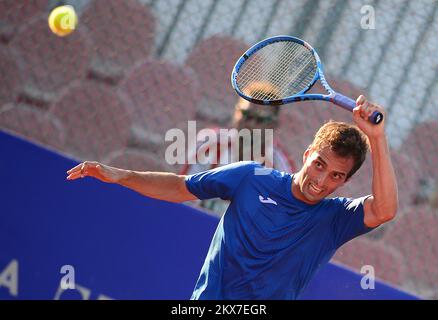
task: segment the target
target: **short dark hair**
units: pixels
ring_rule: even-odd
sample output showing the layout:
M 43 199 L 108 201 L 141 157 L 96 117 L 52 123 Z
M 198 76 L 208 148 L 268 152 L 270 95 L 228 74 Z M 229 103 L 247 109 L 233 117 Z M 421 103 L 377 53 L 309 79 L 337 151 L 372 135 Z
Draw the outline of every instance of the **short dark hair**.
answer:
M 326 123 L 316 132 L 312 145 L 312 149 L 318 151 L 323 148 L 328 147 L 340 157 L 352 157 L 354 161 L 353 167 L 347 175 L 346 179 L 349 179 L 361 166 L 365 160 L 368 149 L 368 138 L 357 126 L 343 122 L 338 122 L 330 120 L 330 121 Z

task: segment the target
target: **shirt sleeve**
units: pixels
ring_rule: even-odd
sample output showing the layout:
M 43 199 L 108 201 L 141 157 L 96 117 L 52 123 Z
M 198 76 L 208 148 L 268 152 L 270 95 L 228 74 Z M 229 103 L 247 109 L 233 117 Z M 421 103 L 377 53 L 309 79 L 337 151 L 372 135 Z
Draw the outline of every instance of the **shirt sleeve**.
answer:
M 223 166 L 213 169 L 186 176 L 185 182 L 187 188 L 190 192 L 201 200 L 220 197 L 222 199 L 227 200 L 231 200 L 237 188 L 244 178 L 252 172 L 253 174 L 256 167 L 263 167 L 259 164 L 252 161 L 242 161 Z
M 371 228 L 365 225 L 364 218 L 364 201 L 371 195 L 369 195 L 355 199 L 351 198 L 335 198 L 336 204 L 339 208 L 336 212 L 333 221 L 334 235 L 336 248 L 339 248 L 340 246 L 356 237 L 371 231 L 376 228 Z

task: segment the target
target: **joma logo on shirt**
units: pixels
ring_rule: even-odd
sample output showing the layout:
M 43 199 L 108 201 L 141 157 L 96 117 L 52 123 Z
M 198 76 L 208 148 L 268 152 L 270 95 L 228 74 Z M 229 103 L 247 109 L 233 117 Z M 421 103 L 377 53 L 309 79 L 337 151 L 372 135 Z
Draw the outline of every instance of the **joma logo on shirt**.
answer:
M 272 204 L 277 205 L 277 202 L 268 197 L 265 199 L 263 196 L 259 195 L 259 199 L 261 203 L 268 203 Z

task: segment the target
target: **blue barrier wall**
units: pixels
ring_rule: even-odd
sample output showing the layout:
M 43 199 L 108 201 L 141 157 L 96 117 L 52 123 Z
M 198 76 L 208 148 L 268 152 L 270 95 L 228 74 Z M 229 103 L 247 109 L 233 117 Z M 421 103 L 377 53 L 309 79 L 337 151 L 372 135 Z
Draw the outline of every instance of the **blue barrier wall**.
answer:
M 66 170 L 75 165 L 75 161 L 0 131 L 0 180 L 1 184 L 0 201 L 0 299 L 78 299 L 82 298 L 143 299 L 189 299 L 218 221 L 214 218 L 188 206 L 149 199 L 120 186 L 107 184 L 88 178 L 77 181 L 66 181 Z M 339 266 L 330 264 L 320 271 L 304 293 L 301 299 L 413 299 L 414 297 L 378 282 L 373 290 L 362 290 L 360 286 L 361 276 Z M 63 290 L 60 284 L 63 277 L 74 275 L 76 290 Z M 61 270 L 62 266 L 71 266 L 75 269 Z

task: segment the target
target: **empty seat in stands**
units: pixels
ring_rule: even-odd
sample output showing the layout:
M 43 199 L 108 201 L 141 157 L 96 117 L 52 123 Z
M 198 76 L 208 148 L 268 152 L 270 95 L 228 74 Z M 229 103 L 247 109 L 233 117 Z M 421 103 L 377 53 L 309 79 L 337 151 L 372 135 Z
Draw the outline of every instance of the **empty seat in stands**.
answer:
M 104 163 L 108 165 L 132 170 L 141 171 L 157 171 L 174 172 L 178 172 L 176 167 L 168 164 L 167 163 L 164 158 L 157 154 L 146 150 L 139 150 L 131 148 L 127 148 L 125 149 L 117 150 L 107 155 L 102 161 Z
M 19 67 L 15 57 L 13 51 L 8 48 L 0 46 L 0 84 L 0 106 L 5 103 L 15 101 L 18 93 L 19 88 L 21 85 L 21 80 L 19 72 Z
M 23 90 L 22 94 L 23 98 L 33 103 L 45 105 L 45 106 L 55 99 L 60 90 L 74 80 L 77 79 L 85 78 L 87 68 L 89 61 L 89 47 L 82 32 L 79 28 L 69 36 L 63 38 L 55 36 L 48 27 L 46 15 L 39 18 L 33 21 L 20 30 L 11 42 L 11 46 L 15 49 L 20 59 L 21 66 L 20 70 L 23 83 Z
M 361 268 L 364 266 L 373 266 L 376 277 L 395 285 L 402 285 L 406 275 L 405 265 L 402 255 L 394 249 L 386 246 L 382 241 L 374 241 L 364 238 L 357 238 L 343 245 L 337 252 L 333 258 L 334 263 L 335 262 L 341 263 L 348 266 L 357 272 L 361 272 Z
M 30 21 L 33 17 L 37 15 L 45 12 L 48 8 L 48 1 L 46 0 L 19 1 L 15 0 L 2 0 L 0 3 L 0 41 L 8 42 L 23 25 Z
M 400 151 L 407 154 L 410 160 L 417 162 L 417 169 L 422 177 L 429 177 L 434 179 L 438 179 L 438 121 L 431 120 L 417 124 L 411 131 L 401 146 Z
M 59 118 L 62 122 L 66 130 L 66 149 L 76 157 L 97 160 L 111 151 L 119 149 L 127 145 L 130 134 L 130 122 L 128 113 L 125 104 L 113 90 L 105 85 L 89 81 L 81 81 L 70 86 L 62 96 L 50 106 L 50 112 Z
M 413 206 L 404 209 L 402 213 L 398 215 L 391 227 L 385 235 L 383 239 L 386 245 L 390 245 L 402 253 L 407 270 L 409 279 L 409 283 L 417 287 L 438 288 L 438 212 L 434 209 L 428 206 Z
M 199 98 L 199 85 L 195 76 L 192 70 L 188 68 L 179 66 L 163 61 L 147 59 L 146 61 L 132 69 L 120 84 L 119 89 L 120 94 L 127 97 L 129 101 L 129 114 L 133 124 L 144 132 L 142 136 L 152 144 L 160 147 L 164 146 L 165 134 L 168 130 L 175 128 L 179 128 L 183 130 L 187 128 L 187 121 L 195 119 L 196 106 Z
M 31 141 L 44 145 L 62 152 L 64 146 L 66 135 L 63 127 L 60 121 L 46 112 L 34 107 L 23 105 L 17 105 L 10 103 L 12 104 L 7 104 L 0 108 L 0 128 L 26 138 Z
M 116 83 L 123 75 L 127 68 L 131 67 L 138 61 L 142 60 L 152 52 L 154 41 L 155 19 L 149 7 L 137 1 L 131 1 L 107 0 L 105 1 L 92 1 L 86 9 L 81 18 L 81 23 L 86 26 L 92 39 L 94 48 L 91 69 L 93 75 Z
M 420 174 L 416 167 L 415 159 L 409 158 L 406 153 L 401 152 L 397 150 L 391 150 L 391 158 L 394 169 L 396 175 L 398 190 L 398 195 L 400 208 L 407 206 L 413 203 L 414 198 L 419 189 L 420 179 Z
M 198 106 L 198 117 L 205 119 L 210 119 L 221 124 L 227 124 L 232 114 L 238 97 L 231 86 L 230 79 L 230 73 L 236 61 L 249 46 L 241 41 L 225 36 L 213 36 L 198 43 L 187 58 L 186 63 L 189 66 L 196 72 L 201 84 L 202 98 Z

